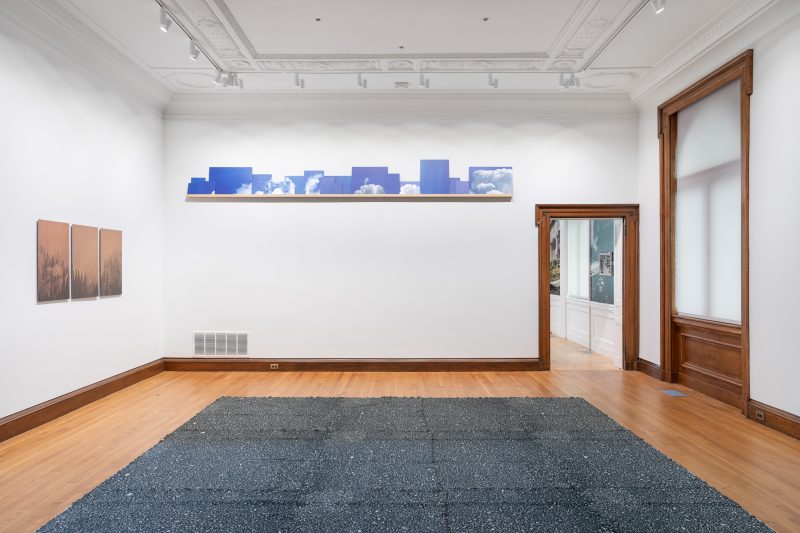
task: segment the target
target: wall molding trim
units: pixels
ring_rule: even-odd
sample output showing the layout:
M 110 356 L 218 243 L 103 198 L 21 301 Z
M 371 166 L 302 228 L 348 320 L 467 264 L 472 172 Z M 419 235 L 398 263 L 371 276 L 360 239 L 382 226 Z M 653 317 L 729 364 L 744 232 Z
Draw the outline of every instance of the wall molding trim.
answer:
M 219 358 L 165 357 L 140 366 L 10 415 L 0 419 L 0 443 L 44 424 L 100 399 L 165 371 L 265 371 L 269 372 L 304 371 L 372 372 L 477 372 L 500 371 L 537 371 L 542 370 L 539 358 L 488 358 L 462 359 L 450 358 L 428 359 L 315 359 L 255 358 Z M 750 399 L 748 403 L 748 418 L 793 437 L 800 438 L 800 417 Z M 659 366 L 643 359 L 638 359 L 630 370 L 640 371 L 657 379 L 661 379 Z M 270 368 L 271 364 L 279 364 L 278 370 Z M 763 420 L 757 417 L 757 413 L 763 413 Z
M 686 41 L 654 66 L 651 71 L 639 78 L 630 89 L 630 97 L 632 102 L 636 103 L 671 78 L 689 66 L 696 60 L 712 49 L 726 38 L 751 22 L 770 8 L 778 4 L 781 0 L 746 0 L 721 19 L 716 19 L 710 24 L 698 31 L 693 37 Z
M 456 120 L 484 119 L 521 121 L 532 118 L 555 117 L 589 120 L 596 118 L 619 118 L 637 120 L 638 110 L 624 93 L 594 94 L 557 92 L 547 93 L 514 92 L 492 93 L 460 91 L 425 94 L 411 92 L 401 95 L 389 92 L 383 93 L 375 92 L 367 94 L 357 92 L 337 94 L 305 91 L 307 92 L 225 94 L 176 94 L 164 110 L 164 119 L 207 119 L 212 118 L 290 120 L 307 119 L 346 119 L 361 118 L 375 120 L 401 118 L 405 119 Z
M 748 418 L 775 430 L 779 431 L 795 438 L 800 439 L 800 417 L 787 412 L 751 399 L 748 401 L 747 414 Z
M 376 358 L 313 358 L 303 359 L 281 358 L 193 358 L 167 357 L 163 359 L 165 371 L 323 371 L 346 372 L 467 372 L 490 371 L 533 371 L 540 370 L 539 359 L 535 358 Z M 278 369 L 270 367 L 278 364 Z
M 158 374 L 164 370 L 164 363 L 162 358 L 65 394 L 0 419 L 0 442 L 4 441 L 53 420 L 111 394 Z
M 658 380 L 662 380 L 661 369 L 660 365 L 651 362 L 644 359 L 640 357 L 636 364 L 636 370 L 645 374 L 653 378 Z

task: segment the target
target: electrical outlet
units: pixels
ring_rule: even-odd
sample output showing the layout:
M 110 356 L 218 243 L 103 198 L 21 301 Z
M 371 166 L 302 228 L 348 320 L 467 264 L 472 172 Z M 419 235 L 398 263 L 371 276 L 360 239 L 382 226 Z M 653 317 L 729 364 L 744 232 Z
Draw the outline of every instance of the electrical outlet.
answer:
M 271 363 L 270 365 L 270 369 L 273 370 L 278 370 L 279 368 L 279 364 L 275 363 Z
M 764 412 L 762 411 L 757 410 L 755 413 L 755 418 L 758 420 L 763 422 L 765 418 Z

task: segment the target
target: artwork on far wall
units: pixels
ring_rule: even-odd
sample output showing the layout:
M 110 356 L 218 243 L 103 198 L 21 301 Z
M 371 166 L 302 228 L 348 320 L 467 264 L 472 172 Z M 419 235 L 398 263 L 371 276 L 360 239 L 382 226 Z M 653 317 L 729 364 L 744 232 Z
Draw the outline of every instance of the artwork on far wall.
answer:
M 114 296 L 122 294 L 122 231 L 101 228 L 100 231 L 100 296 Z
M 550 295 L 560 295 L 561 275 L 560 268 L 561 264 L 560 257 L 560 222 L 557 220 L 551 220 L 550 229 Z
M 73 299 L 93 298 L 98 296 L 98 266 L 99 262 L 98 249 L 98 228 L 78 225 L 72 225 L 71 277 L 72 295 Z
M 591 269 L 591 301 L 607 304 L 614 304 L 613 254 L 615 243 L 615 221 L 611 219 L 596 219 L 591 221 L 591 233 L 592 237 L 590 253 Z
M 209 167 L 209 177 L 191 177 L 187 190 L 187 195 L 281 195 L 285 196 L 306 195 L 340 195 L 357 197 L 363 195 L 401 196 L 484 195 L 498 195 L 509 196 L 513 193 L 512 166 L 479 166 L 469 167 L 465 179 L 451 175 L 450 162 L 446 159 L 433 160 L 421 160 L 419 176 L 405 177 L 396 172 L 391 172 L 389 167 L 351 167 L 350 175 L 329 175 L 323 170 L 305 170 L 297 175 L 285 176 L 270 174 L 255 174 L 252 167 Z
M 69 224 L 44 220 L 38 220 L 37 225 L 37 302 L 68 300 L 70 295 L 69 278 Z

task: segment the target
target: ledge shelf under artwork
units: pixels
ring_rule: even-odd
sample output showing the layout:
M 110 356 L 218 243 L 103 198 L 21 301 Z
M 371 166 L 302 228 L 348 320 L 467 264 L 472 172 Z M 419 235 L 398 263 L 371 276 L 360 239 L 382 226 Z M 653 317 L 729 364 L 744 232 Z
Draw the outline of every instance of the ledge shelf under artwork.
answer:
M 273 195 L 263 194 L 187 194 L 185 198 L 189 201 L 310 201 L 445 201 L 485 201 L 494 202 L 511 201 L 512 194 L 409 194 L 405 195 L 399 194 L 284 194 Z

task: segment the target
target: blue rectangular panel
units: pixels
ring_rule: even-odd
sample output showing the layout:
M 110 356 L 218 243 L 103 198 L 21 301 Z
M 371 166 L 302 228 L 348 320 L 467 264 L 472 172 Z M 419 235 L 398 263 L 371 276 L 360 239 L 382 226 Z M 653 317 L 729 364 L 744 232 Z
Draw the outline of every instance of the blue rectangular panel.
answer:
M 209 167 L 209 180 L 215 182 L 215 190 L 216 194 L 235 194 L 243 192 L 247 189 L 246 193 L 252 192 L 252 167 Z
M 447 194 L 449 190 L 449 160 L 420 160 L 420 190 L 421 194 Z
M 266 194 L 268 191 L 268 184 L 272 178 L 272 174 L 252 174 L 252 194 Z
M 214 182 L 200 177 L 193 177 L 188 185 L 187 194 L 214 194 Z
M 469 174 L 470 192 L 474 194 L 512 194 L 513 190 L 512 175 L 512 168 L 509 166 L 496 166 L 492 167 L 469 167 Z
M 385 193 L 387 179 L 388 177 L 388 167 L 352 167 L 352 174 L 351 191 L 354 193 L 360 190 L 366 193 Z

